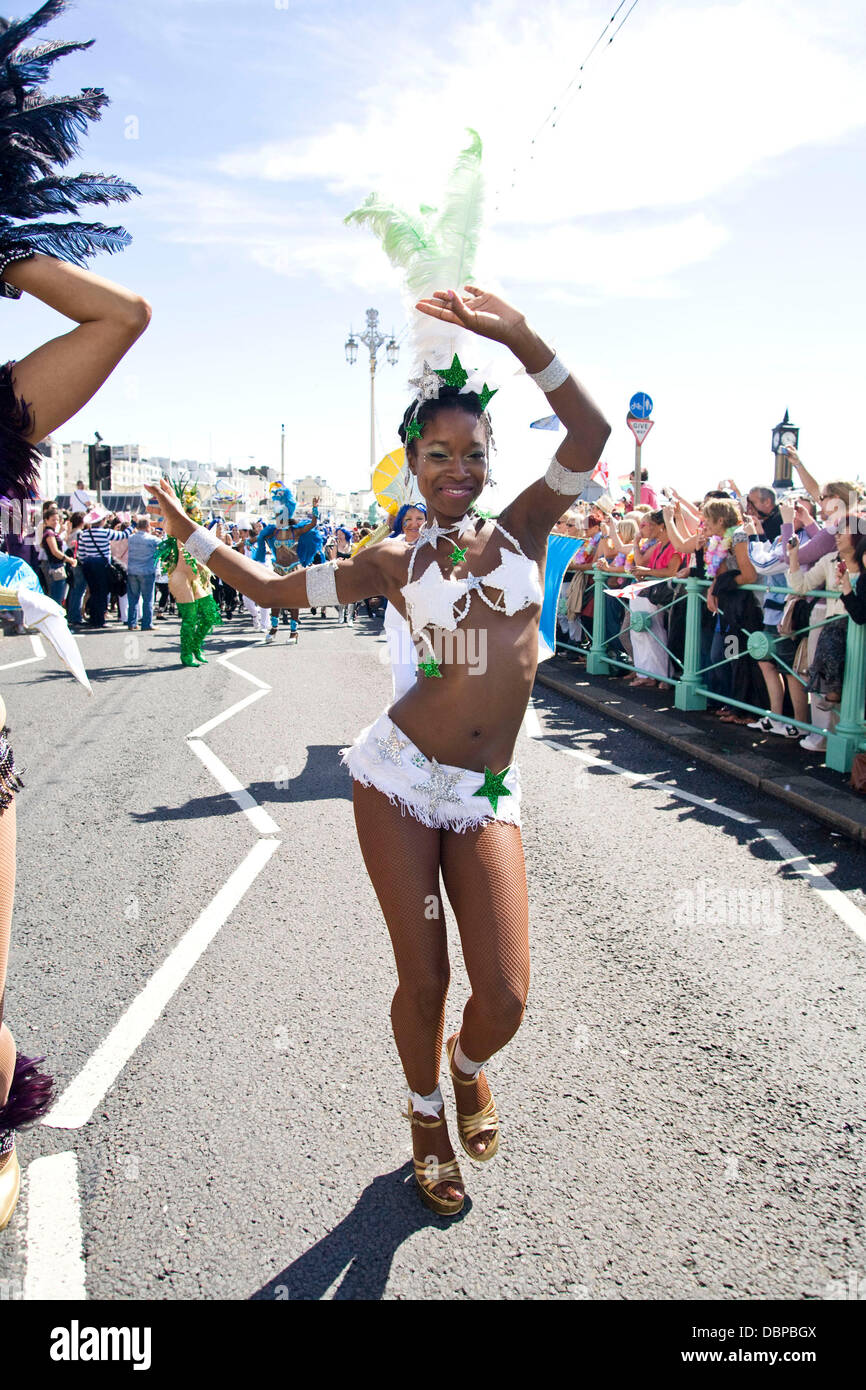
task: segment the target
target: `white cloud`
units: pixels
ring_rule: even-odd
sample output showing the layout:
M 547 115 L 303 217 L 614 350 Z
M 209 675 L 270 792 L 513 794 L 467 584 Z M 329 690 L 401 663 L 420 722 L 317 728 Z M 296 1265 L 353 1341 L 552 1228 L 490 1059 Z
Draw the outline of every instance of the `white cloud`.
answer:
M 771 0 L 740 0 L 736 2 L 639 7 L 611 46 L 602 45 L 588 62 L 580 92 L 574 86 L 555 117 L 530 144 L 598 31 L 598 9 L 553 3 L 536 5 L 531 15 L 516 14 L 511 3 L 494 3 L 474 12 L 432 56 L 427 52 L 407 70 L 392 64 L 388 45 L 382 45 L 382 78 L 359 96 L 358 122 L 338 121 L 310 137 L 226 153 L 217 163 L 222 173 L 271 181 L 312 181 L 344 196 L 375 189 L 404 200 L 429 198 L 448 168 L 467 124 L 477 127 L 485 140 L 487 166 L 499 221 L 542 223 L 613 211 L 681 205 L 707 198 L 771 159 L 807 144 L 831 143 L 866 122 L 866 65 L 813 8 Z
M 255 252 L 258 261 L 286 274 L 315 269 L 321 230 L 373 188 L 408 208 L 435 198 L 470 124 L 483 133 L 488 184 L 489 262 L 503 281 L 533 282 L 546 294 L 675 295 L 677 271 L 712 256 L 727 238 L 718 215 L 692 209 L 804 144 L 831 143 L 866 122 L 866 64 L 833 16 L 855 16 L 843 6 L 822 10 L 771 0 L 639 6 L 612 46 L 604 40 L 585 67 L 582 91 L 575 85 L 558 101 L 599 30 L 597 6 L 543 2 L 527 14 L 509 0 L 493 0 L 450 29 L 440 45 L 415 46 L 415 62 L 408 62 L 404 34 L 397 51 L 380 36 L 377 70 L 373 25 L 359 69 L 373 72 L 369 88 L 358 95 L 358 121 L 337 120 L 307 138 L 270 142 L 225 153 L 216 161 L 219 171 L 258 189 L 302 182 L 307 196 L 318 187 L 320 222 L 277 254 Z M 352 247 L 356 232 L 329 241 L 328 279 L 333 283 L 385 284 L 372 259 Z M 541 126 L 557 100 L 555 119 Z

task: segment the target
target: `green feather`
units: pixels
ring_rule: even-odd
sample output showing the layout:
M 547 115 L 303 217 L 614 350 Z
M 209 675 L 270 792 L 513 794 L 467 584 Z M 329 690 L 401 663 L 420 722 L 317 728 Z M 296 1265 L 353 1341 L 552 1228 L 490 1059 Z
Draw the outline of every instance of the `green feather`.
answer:
M 429 235 L 421 219 L 408 215 L 397 208 L 382 202 L 376 194 L 371 194 L 360 207 L 347 215 L 344 219 L 345 225 L 356 224 L 369 227 L 379 239 L 386 254 L 393 265 L 403 269 L 407 268 L 417 256 L 426 254 L 429 250 Z
M 471 143 L 459 156 L 448 182 L 445 205 L 436 225 L 436 235 L 444 258 L 450 265 L 450 272 L 442 283 L 461 291 L 473 274 L 481 228 L 484 190 L 481 172 L 482 143 L 478 133 L 470 128 Z
M 366 226 L 378 237 L 391 263 L 404 271 L 407 288 L 413 299 L 427 295 L 434 289 L 450 287 L 461 289 L 473 272 L 481 225 L 483 202 L 483 182 L 480 171 L 482 144 L 477 132 L 470 129 L 471 142 L 460 154 L 448 182 L 445 203 L 440 212 L 425 203 L 416 215 L 379 200 L 378 194 L 371 194 L 362 205 L 344 218 L 344 223 Z

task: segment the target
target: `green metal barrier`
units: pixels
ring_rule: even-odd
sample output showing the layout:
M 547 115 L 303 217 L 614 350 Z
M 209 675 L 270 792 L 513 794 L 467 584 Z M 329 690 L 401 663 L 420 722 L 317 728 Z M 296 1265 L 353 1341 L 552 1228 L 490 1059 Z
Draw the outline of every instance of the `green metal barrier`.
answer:
M 691 576 L 663 581 L 684 589 L 686 606 L 684 647 L 682 660 L 650 630 L 653 614 L 631 611 L 628 600 L 620 600 L 630 620 L 623 630 L 649 633 L 678 670 L 678 675 L 664 676 L 644 669 L 610 654 L 609 646 L 620 639 L 619 631 L 605 638 L 605 589 L 614 576 L 609 572 L 592 569 L 594 606 L 591 646 L 586 653 L 586 668 L 589 675 L 606 675 L 617 667 L 667 683 L 674 687 L 674 704 L 680 710 L 705 710 L 710 699 L 761 717 L 769 714 L 768 706 L 758 707 L 712 691 L 704 680 L 709 672 L 748 656 L 757 661 L 773 659 L 785 675 L 791 676 L 805 688 L 805 680 L 773 653 L 779 640 L 760 630 L 748 634 L 745 648 L 715 663 L 701 666 L 701 609 L 712 581 Z M 858 625 L 848 618 L 845 668 L 837 721 L 832 730 L 785 715 L 777 717 L 807 733 L 817 733 L 826 738 L 825 766 L 841 773 L 849 773 L 855 753 L 866 748 L 866 721 L 863 716 L 866 699 L 866 625 Z M 838 592 L 814 590 L 805 595 L 773 587 L 773 594 L 838 599 Z M 811 632 L 838 618 L 826 618 L 790 634 L 797 641 Z M 742 586 L 743 590 L 765 595 L 769 585 L 759 584 Z M 561 641 L 557 632 L 556 649 L 579 650 L 571 643 Z M 682 600 L 676 598 L 655 611 L 663 613 Z

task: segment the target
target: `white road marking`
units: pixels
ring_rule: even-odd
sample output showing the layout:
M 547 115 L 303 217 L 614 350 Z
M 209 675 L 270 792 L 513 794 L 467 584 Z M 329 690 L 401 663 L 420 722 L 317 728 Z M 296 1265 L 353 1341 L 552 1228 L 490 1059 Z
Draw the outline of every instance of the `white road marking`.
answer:
M 85 1124 L 173 996 L 281 843 L 277 839 L 259 840 L 185 934 L 57 1101 L 42 1123 L 53 1128 L 74 1129 Z
M 234 665 L 229 655 L 223 655 L 217 659 L 219 664 L 223 664 L 228 669 L 239 675 L 264 690 L 269 690 L 272 688 L 269 684 L 241 668 Z M 257 641 L 249 643 L 250 648 L 261 646 L 262 642 Z
M 188 745 L 227 793 L 229 793 L 260 834 L 280 834 L 280 827 L 256 801 L 243 785 L 209 747 L 202 742 L 189 736 Z M 254 699 L 258 698 L 258 693 L 249 698 Z
M 666 783 L 655 781 L 660 773 L 640 773 L 622 767 L 600 756 L 570 747 L 547 735 L 542 731 L 532 736 L 558 751 L 587 764 L 596 765 L 608 771 L 625 778 L 637 786 L 655 787 L 674 798 L 698 805 L 721 816 L 745 824 L 758 825 L 757 819 L 731 808 Z
M 28 1219 L 26 1236 L 27 1262 L 24 1283 L 24 1299 L 30 1301 L 79 1301 L 86 1298 L 83 1240 L 77 1176 L 77 1160 L 73 1151 L 36 1158 L 26 1171 Z
M 254 692 L 228 708 L 187 735 L 188 739 L 200 738 L 230 718 L 242 709 L 266 695 L 271 688 L 268 687 Z
M 538 714 L 534 708 L 530 698 L 523 721 L 525 732 L 529 737 L 538 739 L 544 738 L 544 734 Z
M 758 820 L 719 803 L 706 800 L 694 794 L 655 780 L 660 774 L 641 774 L 621 767 L 596 755 L 567 746 L 544 732 L 538 716 L 530 701 L 524 721 L 524 726 L 529 736 L 560 752 L 589 764 L 595 764 L 624 777 L 635 785 L 653 786 L 675 798 L 691 802 L 720 815 L 741 823 L 758 826 L 757 833 L 773 848 L 783 861 L 810 884 L 820 895 L 825 904 L 866 944 L 866 914 L 813 865 L 809 858 L 801 852 L 783 835 L 774 829 L 760 826 Z
M 27 664 L 30 664 L 43 659 L 46 655 L 42 640 L 39 635 L 34 634 L 29 637 L 34 654 L 33 657 L 22 659 L 8 663 L 0 667 L 0 669 L 6 670 Z
M 866 914 L 859 908 L 841 891 L 835 888 L 827 877 L 781 833 L 771 828 L 760 828 L 759 833 L 779 856 L 783 864 L 805 879 L 821 896 L 822 900 L 854 933 L 866 945 Z

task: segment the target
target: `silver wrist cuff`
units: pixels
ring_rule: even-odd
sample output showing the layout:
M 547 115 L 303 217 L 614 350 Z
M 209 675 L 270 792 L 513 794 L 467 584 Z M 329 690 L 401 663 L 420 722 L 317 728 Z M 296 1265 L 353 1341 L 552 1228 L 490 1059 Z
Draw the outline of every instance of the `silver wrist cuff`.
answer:
M 331 561 L 309 567 L 306 571 L 306 590 L 309 607 L 318 607 L 330 605 L 338 607 L 339 601 L 337 596 L 335 576 L 337 565 L 337 561 Z
M 210 556 L 220 543 L 220 542 L 213 534 L 202 527 L 197 527 L 190 536 L 181 543 L 183 547 L 191 557 L 202 564 L 206 564 Z
M 578 472 L 564 468 L 554 456 L 544 476 L 544 482 L 555 492 L 559 494 L 573 496 L 579 495 L 591 480 L 593 470 Z
M 527 373 L 543 392 L 547 393 L 560 387 L 570 377 L 570 371 L 556 353 L 550 363 L 541 371 L 537 373 Z

